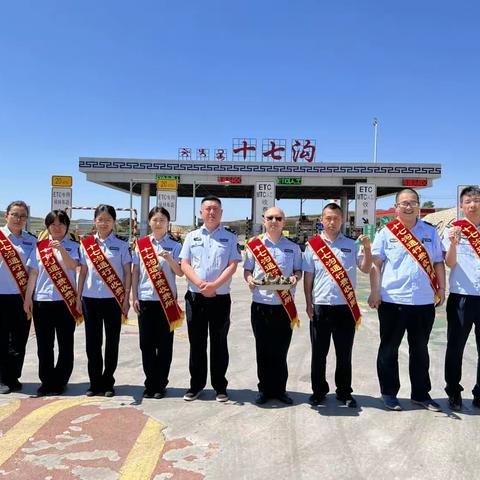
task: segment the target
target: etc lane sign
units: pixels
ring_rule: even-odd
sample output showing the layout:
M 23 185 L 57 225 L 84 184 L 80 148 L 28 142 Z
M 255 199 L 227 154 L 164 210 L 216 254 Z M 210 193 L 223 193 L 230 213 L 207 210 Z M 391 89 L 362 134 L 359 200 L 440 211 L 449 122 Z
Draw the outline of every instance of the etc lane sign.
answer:
M 275 182 L 255 182 L 255 207 L 254 209 L 255 213 L 254 224 L 263 224 L 263 216 L 264 212 L 275 205 Z
M 62 210 L 71 209 L 72 205 L 72 188 L 52 187 L 51 196 L 51 210 Z
M 71 209 L 72 205 L 72 189 L 73 181 L 72 176 L 63 176 L 55 175 L 51 177 L 51 210 L 62 210 Z
M 376 221 L 376 184 L 359 183 L 355 183 L 355 227 L 362 227 L 366 225 L 375 225 Z
M 177 198 L 177 190 L 157 190 L 157 206 L 165 208 L 170 214 L 170 222 L 176 222 Z

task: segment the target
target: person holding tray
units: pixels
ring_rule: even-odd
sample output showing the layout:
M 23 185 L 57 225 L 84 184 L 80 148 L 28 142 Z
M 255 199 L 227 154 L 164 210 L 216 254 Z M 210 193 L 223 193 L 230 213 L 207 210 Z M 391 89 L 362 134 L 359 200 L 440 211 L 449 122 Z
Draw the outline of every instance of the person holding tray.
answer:
M 294 301 L 295 284 L 302 278 L 302 254 L 299 246 L 282 235 L 286 223 L 283 210 L 274 206 L 264 213 L 264 225 L 266 233 L 253 238 L 247 244 L 247 255 L 244 264 L 244 277 L 252 292 L 251 321 L 256 344 L 257 369 L 259 394 L 256 399 L 256 404 L 261 405 L 274 398 L 288 405 L 292 404 L 294 400 L 285 392 L 288 377 L 287 356 L 292 334 L 292 329 L 299 324 L 298 316 Z M 289 280 L 290 289 L 285 289 L 284 284 L 277 281 L 279 276 Z M 261 282 L 265 277 L 272 279 L 270 283 Z

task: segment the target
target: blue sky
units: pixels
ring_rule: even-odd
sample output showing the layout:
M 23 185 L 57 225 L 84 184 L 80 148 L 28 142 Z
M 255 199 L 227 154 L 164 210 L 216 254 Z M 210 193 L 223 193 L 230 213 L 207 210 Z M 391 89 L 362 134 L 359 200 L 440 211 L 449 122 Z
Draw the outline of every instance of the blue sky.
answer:
M 101 202 L 128 207 L 128 195 L 89 183 L 78 171 L 78 156 L 150 158 L 176 158 L 180 146 L 231 147 L 233 137 L 274 138 L 316 138 L 318 146 L 317 160 L 325 162 L 371 162 L 373 155 L 373 117 L 379 117 L 379 162 L 437 162 L 443 165 L 443 177 L 432 189 L 422 191 L 423 200 L 433 200 L 437 206 L 454 206 L 456 184 L 480 183 L 479 153 L 480 9 L 477 2 L 414 1 L 392 2 L 366 0 L 326 2 L 321 0 L 273 1 L 124 1 L 3 1 L 0 12 L 0 210 L 17 197 L 32 205 L 32 214 L 43 217 L 50 209 L 50 175 L 61 174 L 74 176 L 74 205 L 94 205 Z M 225 202 L 225 220 L 246 216 L 237 212 L 250 209 L 245 202 Z M 180 199 L 178 223 L 191 222 L 191 199 Z M 288 214 L 297 214 L 299 201 L 279 202 Z M 306 213 L 317 213 L 321 206 L 317 200 L 304 203 Z M 385 207 L 393 203 L 389 198 L 378 205 Z

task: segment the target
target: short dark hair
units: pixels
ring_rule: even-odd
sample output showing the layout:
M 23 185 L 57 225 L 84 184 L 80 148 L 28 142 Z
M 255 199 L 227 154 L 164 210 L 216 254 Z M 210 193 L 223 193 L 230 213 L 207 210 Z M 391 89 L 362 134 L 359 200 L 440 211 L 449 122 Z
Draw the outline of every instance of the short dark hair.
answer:
M 148 220 L 152 220 L 151 219 L 154 215 L 158 213 L 163 214 L 166 218 L 167 216 L 167 220 L 170 221 L 170 214 L 168 210 L 163 207 L 156 206 L 151 209 L 148 215 Z
M 6 213 L 7 215 L 13 207 L 23 207 L 27 212 L 28 215 L 29 211 L 27 204 L 24 201 L 18 200 L 14 201 L 13 201 L 7 206 Z
M 331 202 L 324 206 L 324 207 L 322 210 L 322 216 L 326 209 L 337 210 L 339 210 L 343 215 L 343 211 L 342 209 L 338 204 L 334 202 Z
M 51 225 L 58 219 L 59 222 L 66 226 L 67 230 L 68 231 L 70 224 L 70 219 L 66 212 L 62 210 L 54 210 L 50 212 L 49 212 L 45 218 L 44 222 L 47 229 Z
M 411 188 L 404 188 L 396 193 L 395 200 L 395 205 L 396 203 L 397 205 L 399 196 L 403 193 L 405 193 L 409 192 L 415 194 L 418 203 L 419 202 L 420 204 L 420 199 L 419 195 L 417 191 Z
M 95 220 L 100 214 L 105 213 L 109 215 L 114 219 L 112 220 L 116 220 L 116 212 L 114 207 L 110 205 L 104 204 L 99 204 L 95 210 L 94 217 Z
M 212 195 L 207 195 L 209 196 L 204 197 L 201 202 L 201 206 L 204 202 L 208 201 L 212 201 L 217 202 L 221 207 L 222 205 L 222 203 L 220 199 L 216 196 Z
M 463 197 L 466 196 L 480 196 L 480 189 L 479 187 L 474 185 L 470 185 L 462 189 L 462 190 L 460 194 L 460 201 L 463 201 Z

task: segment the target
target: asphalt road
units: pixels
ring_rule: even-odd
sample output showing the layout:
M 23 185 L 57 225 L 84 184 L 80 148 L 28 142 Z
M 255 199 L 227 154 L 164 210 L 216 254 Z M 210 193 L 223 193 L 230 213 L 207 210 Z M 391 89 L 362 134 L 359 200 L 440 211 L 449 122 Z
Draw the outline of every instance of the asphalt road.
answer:
M 353 359 L 353 389 L 360 408 L 351 409 L 339 404 L 331 392 L 324 405 L 314 408 L 307 403 L 310 393 L 310 351 L 308 327 L 302 288 L 297 293 L 297 304 L 303 325 L 294 333 L 290 350 L 288 390 L 296 403 L 292 406 L 272 402 L 260 407 L 254 404 L 257 383 L 254 343 L 249 317 L 250 295 L 239 270 L 234 279 L 232 291 L 233 305 L 230 335 L 229 403 L 216 403 L 213 389 L 207 388 L 197 401 L 185 402 L 182 397 L 188 385 L 188 342 L 185 326 L 176 331 L 172 366 L 167 396 L 162 400 L 142 399 L 143 377 L 135 318 L 123 329 L 116 380 L 117 396 L 112 399 L 83 397 L 88 386 L 83 326 L 78 328 L 75 339 L 76 362 L 69 389 L 62 397 L 31 399 L 38 386 L 36 347 L 33 330 L 29 342 L 23 378 L 24 391 L 0 397 L 0 474 L 10 479 L 103 479 L 225 479 L 367 479 L 371 478 L 412 479 L 478 478 L 476 462 L 479 454 L 477 436 L 480 426 L 480 411 L 471 407 L 471 389 L 474 385 L 477 355 L 473 338 L 467 344 L 464 363 L 465 409 L 459 414 L 449 411 L 443 388 L 443 362 L 446 339 L 444 306 L 438 310 L 430 344 L 431 359 L 432 395 L 444 408 L 444 412 L 434 413 L 414 407 L 409 401 L 408 346 L 402 343 L 400 362 L 402 387 L 399 396 L 404 409 L 401 413 L 386 411 L 380 399 L 375 366 L 378 343 L 378 324 L 376 313 L 366 306 L 367 278 L 361 274 L 358 292 L 363 314 L 363 322 L 356 336 Z M 329 354 L 328 379 L 333 391 L 334 353 Z M 185 280 L 180 279 L 180 295 L 185 289 Z

